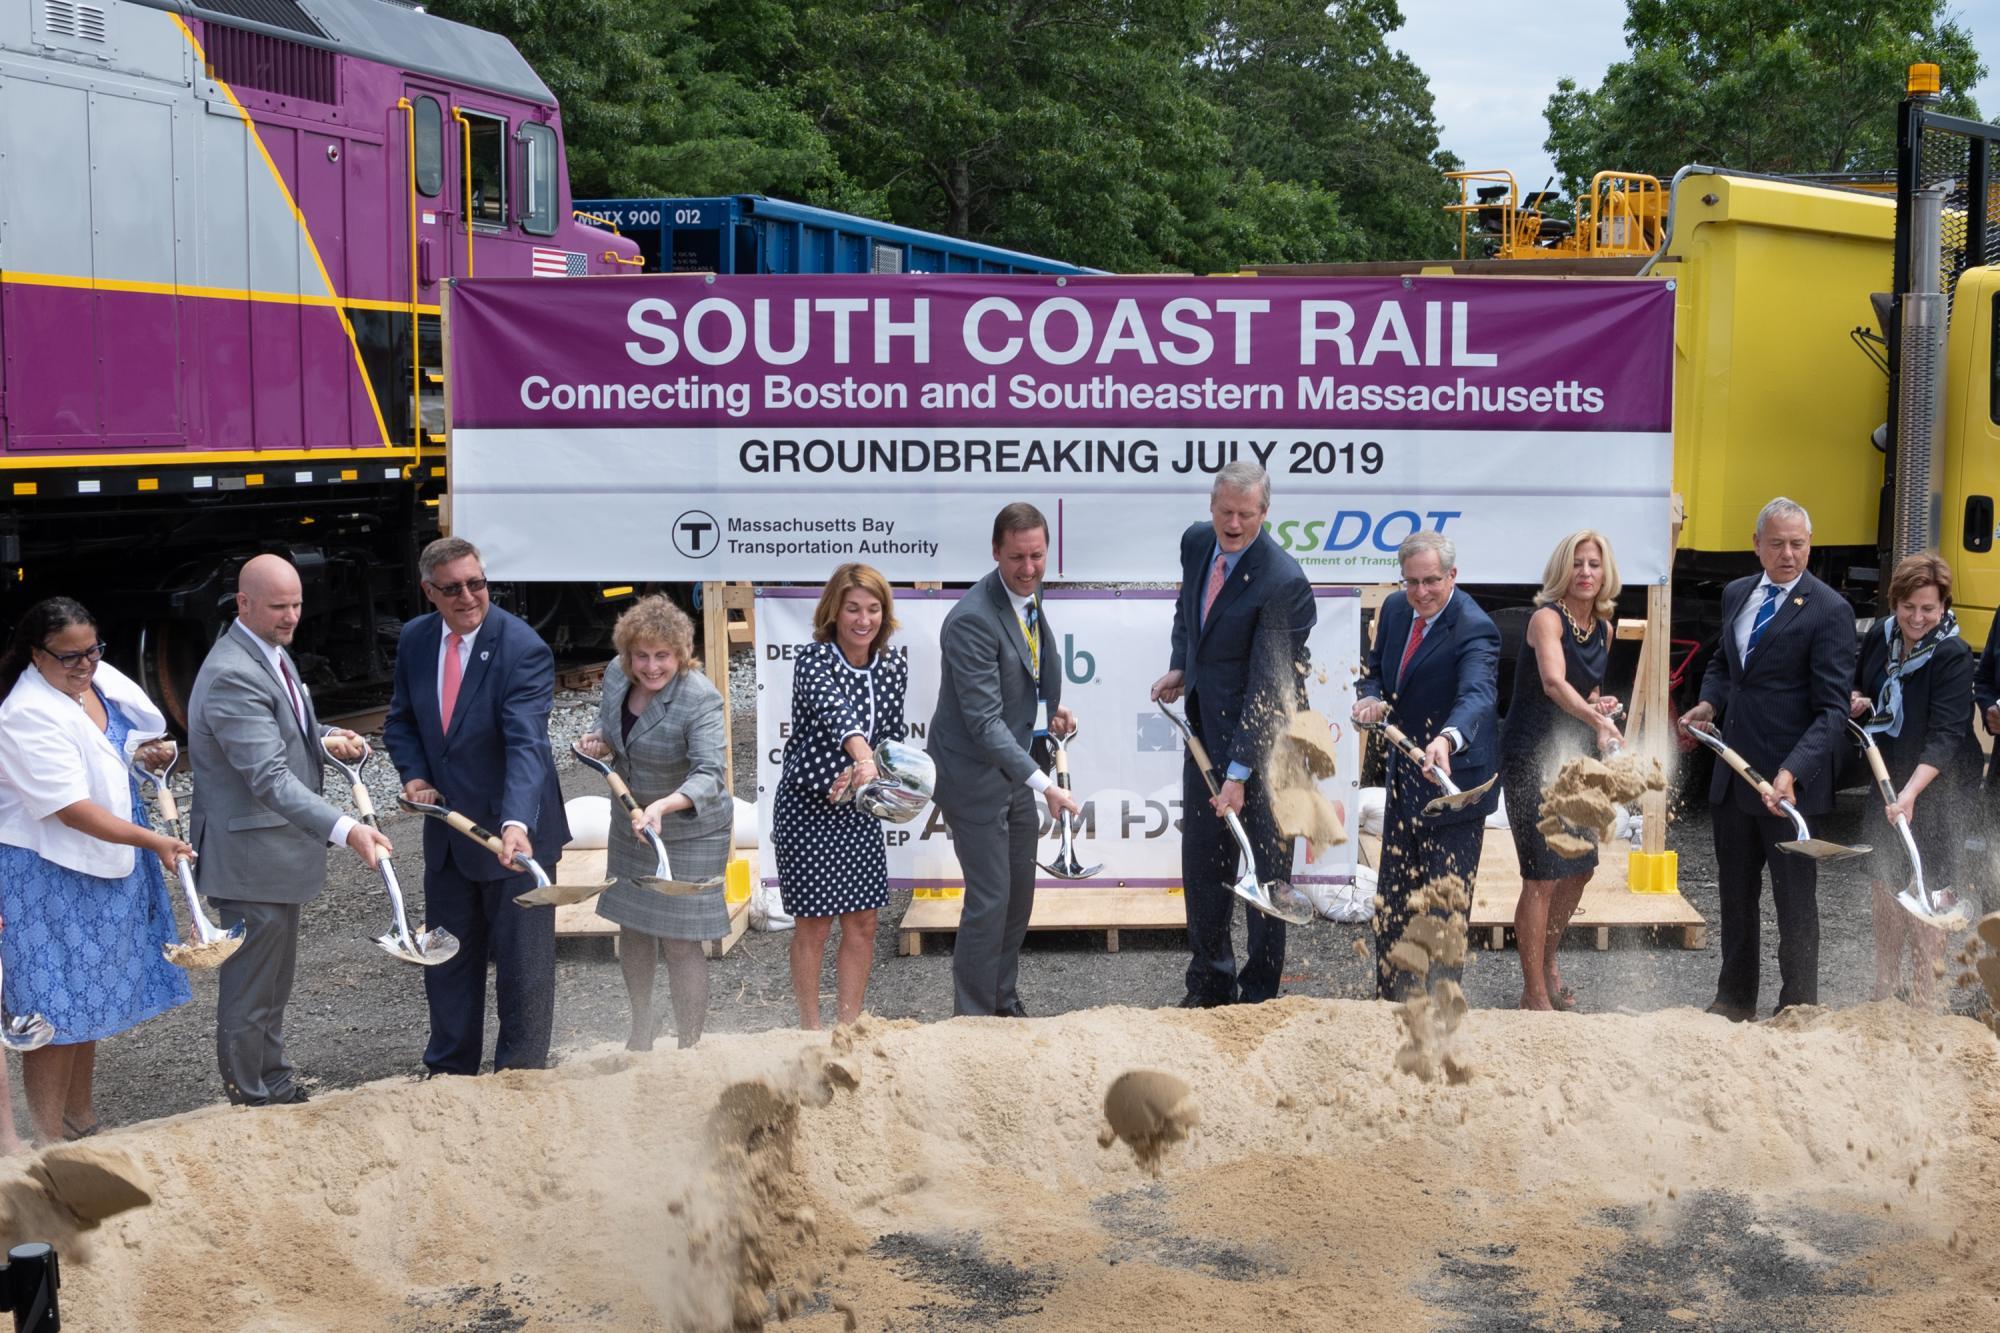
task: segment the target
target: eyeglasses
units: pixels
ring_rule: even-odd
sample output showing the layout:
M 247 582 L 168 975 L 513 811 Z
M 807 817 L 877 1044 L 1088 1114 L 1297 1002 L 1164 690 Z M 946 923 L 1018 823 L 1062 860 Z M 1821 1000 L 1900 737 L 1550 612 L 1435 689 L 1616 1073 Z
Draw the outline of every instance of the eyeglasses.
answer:
M 466 592 L 476 595 L 485 592 L 489 586 L 488 580 L 482 577 L 474 577 L 463 581 L 444 585 L 429 583 L 430 587 L 438 594 L 448 599 L 454 599 Z
M 85 649 L 64 653 L 56 653 L 42 645 L 38 649 L 66 669 L 72 669 L 86 661 L 94 663 L 102 659 L 107 649 L 107 645 L 101 641 Z
M 1407 578 L 1402 581 L 1402 586 L 1409 591 L 1429 591 L 1443 586 L 1448 577 L 1441 574 L 1419 578 Z

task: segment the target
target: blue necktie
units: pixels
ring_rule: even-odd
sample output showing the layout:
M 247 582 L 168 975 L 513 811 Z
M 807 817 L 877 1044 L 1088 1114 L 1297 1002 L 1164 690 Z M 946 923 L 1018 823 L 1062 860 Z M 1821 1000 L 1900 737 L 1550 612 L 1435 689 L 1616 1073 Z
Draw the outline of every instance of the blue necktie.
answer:
M 1765 590 L 1765 599 L 1759 606 L 1744 648 L 1743 658 L 1746 663 L 1775 614 L 1783 592 L 1782 586 L 1767 583 Z

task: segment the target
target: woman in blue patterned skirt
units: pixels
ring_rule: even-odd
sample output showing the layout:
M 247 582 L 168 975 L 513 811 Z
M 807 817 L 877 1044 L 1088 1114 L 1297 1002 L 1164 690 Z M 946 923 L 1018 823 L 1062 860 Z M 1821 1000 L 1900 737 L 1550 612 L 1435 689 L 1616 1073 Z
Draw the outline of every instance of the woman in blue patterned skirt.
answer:
M 814 614 L 814 642 L 801 650 L 795 661 L 792 727 L 774 806 L 772 838 L 785 910 L 796 919 L 789 961 L 803 1029 L 819 1028 L 819 975 L 835 916 L 842 925 L 836 960 L 837 1022 L 848 1024 L 860 1016 L 873 959 L 878 911 L 887 899 L 887 870 L 882 822 L 847 798 L 852 788 L 877 778 L 873 747 L 885 741 L 905 739 L 904 702 L 909 675 L 906 655 L 885 645 L 897 626 L 888 582 L 870 566 L 851 562 L 838 568 L 824 589 Z
M 0 660 L 0 917 L 0 959 L 5 962 L 4 1004 L 9 1014 L 41 1013 L 57 1032 L 51 1044 L 22 1055 L 26 1100 L 39 1138 L 85 1138 L 99 1128 L 91 1097 L 96 1043 L 191 1000 L 187 979 L 162 953 L 178 934 L 161 864 L 193 852 L 187 844 L 149 829 L 126 757 L 136 750 L 152 767 L 166 762 L 168 751 L 139 743 L 164 731 L 164 719 L 136 684 L 101 659 L 104 647 L 91 614 L 69 598 L 50 598 L 28 609 Z

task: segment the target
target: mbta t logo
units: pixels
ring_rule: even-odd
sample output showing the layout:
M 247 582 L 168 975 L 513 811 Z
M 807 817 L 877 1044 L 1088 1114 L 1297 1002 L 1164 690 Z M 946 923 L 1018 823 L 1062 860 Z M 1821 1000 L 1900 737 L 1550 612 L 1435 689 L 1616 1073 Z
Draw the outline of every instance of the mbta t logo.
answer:
M 684 557 L 697 559 L 709 556 L 718 548 L 720 541 L 717 521 L 705 511 L 691 510 L 683 513 L 673 522 L 672 535 L 677 551 Z

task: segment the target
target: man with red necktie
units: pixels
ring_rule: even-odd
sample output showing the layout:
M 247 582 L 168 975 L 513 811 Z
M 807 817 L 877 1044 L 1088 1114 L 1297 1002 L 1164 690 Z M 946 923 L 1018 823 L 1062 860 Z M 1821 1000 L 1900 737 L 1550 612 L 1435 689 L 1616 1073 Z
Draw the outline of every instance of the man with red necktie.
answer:
M 1248 951 L 1239 971 L 1231 938 L 1239 848 L 1224 821 L 1224 811 L 1236 812 L 1256 854 L 1258 879 L 1290 878 L 1295 842 L 1279 832 L 1261 767 L 1276 732 L 1305 700 L 1303 674 L 1316 613 L 1311 585 L 1297 561 L 1262 530 L 1270 499 L 1269 476 L 1256 463 L 1232 462 L 1218 471 L 1210 496 L 1211 520 L 1187 528 L 1181 543 L 1183 578 L 1175 609 L 1169 671 L 1151 687 L 1154 701 L 1171 703 L 1186 695 L 1189 724 L 1217 766 L 1221 792 L 1212 799 L 1190 753 L 1183 766 L 1182 857 L 1190 952 L 1182 1008 L 1260 1002 L 1277 996 L 1283 965 L 1286 923 L 1246 905 Z
M 525 622 L 490 603 L 482 559 L 473 544 L 455 536 L 431 542 L 418 559 L 423 592 L 436 610 L 406 624 L 398 645 L 394 692 L 383 735 L 410 800 L 447 805 L 500 834 L 504 852 L 498 857 L 434 820 L 424 824 L 426 920 L 455 934 L 462 946 L 452 960 L 423 970 L 432 1027 L 424 1064 L 432 1074 L 477 1074 L 483 1058 L 487 962 L 494 963 L 499 1024 L 494 1069 L 546 1067 L 554 1004 L 554 908 L 520 906 L 511 901 L 533 883 L 512 861 L 516 854 L 531 856 L 552 874 L 569 833 L 548 736 L 554 682 L 553 653 Z
M 302 616 L 302 585 L 297 569 L 278 555 L 262 554 L 246 562 L 237 576 L 237 618 L 217 639 L 198 674 L 190 699 L 187 735 L 196 791 L 188 837 L 199 857 L 199 880 L 226 928 L 245 927 L 244 943 L 218 969 L 217 1064 L 230 1102 L 245 1105 L 288 1104 L 308 1099 L 285 1052 L 282 1021 L 293 983 L 302 906 L 320 895 L 326 875 L 328 845 L 346 845 L 371 866 L 391 845 L 381 833 L 341 813 L 323 797 L 322 743 L 348 761 L 360 758 L 364 744 L 354 732 L 321 724 L 287 650 Z
M 1494 775 L 1498 760 L 1497 669 L 1501 639 L 1492 621 L 1468 596 L 1456 593 L 1456 543 L 1440 532 L 1420 531 L 1403 540 L 1397 551 L 1403 589 L 1385 598 L 1357 691 L 1352 720 L 1369 726 L 1388 717 L 1425 752 L 1426 766 L 1449 777 L 1462 789 L 1471 789 Z M 1462 969 L 1434 962 L 1425 978 L 1391 967 L 1387 956 L 1412 916 L 1408 901 L 1415 891 L 1454 875 L 1471 894 L 1480 858 L 1485 819 L 1498 806 L 1500 786 L 1466 808 L 1426 818 L 1422 808 L 1443 791 L 1421 768 L 1390 748 L 1385 756 L 1386 801 L 1377 888 L 1384 904 L 1375 917 L 1378 996 L 1398 1002 L 1429 983 L 1458 980 Z M 1449 913 L 1434 907 L 1431 914 L 1444 919 Z M 1535 818 L 1532 812 L 1514 812 L 1514 817 Z

